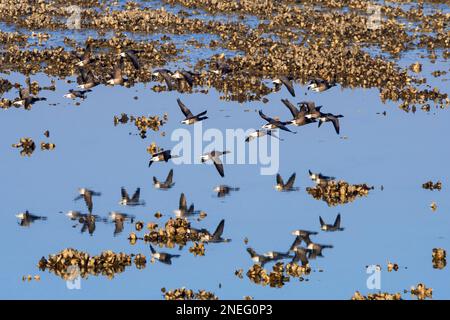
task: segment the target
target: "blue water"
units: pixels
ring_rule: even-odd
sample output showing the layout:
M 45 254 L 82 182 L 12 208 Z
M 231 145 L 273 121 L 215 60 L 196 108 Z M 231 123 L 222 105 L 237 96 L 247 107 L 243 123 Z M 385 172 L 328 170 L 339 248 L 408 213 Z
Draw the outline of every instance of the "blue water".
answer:
M 406 114 L 392 103 L 382 105 L 377 90 L 341 90 L 340 86 L 321 94 L 311 93 L 296 84 L 297 99 L 292 99 L 284 88 L 279 92 L 269 95 L 269 103 L 254 102 L 241 104 L 219 100 L 220 94 L 211 89 L 207 95 L 196 93 L 183 96 L 176 92 L 155 93 L 142 84 L 132 88 L 98 86 L 79 107 L 61 97 L 71 86 L 58 79 L 56 92 L 41 91 L 48 101 L 36 103 L 31 111 L 17 109 L 1 110 L 0 123 L 0 174 L 2 199 L 0 233 L 2 258 L 0 298 L 37 299 L 162 299 L 161 288 L 173 289 L 183 287 L 212 291 L 222 299 L 240 299 L 247 295 L 260 299 L 349 299 L 357 289 L 364 294 L 378 291 L 366 288 L 366 264 L 382 265 L 381 291 L 400 292 L 422 282 L 433 289 L 433 298 L 450 299 L 449 266 L 440 271 L 432 268 L 431 253 L 434 247 L 450 248 L 448 229 L 450 225 L 448 188 L 450 152 L 445 141 L 450 132 L 448 109 Z M 111 280 L 101 276 L 82 279 L 80 290 L 68 290 L 64 281 L 53 274 L 39 271 L 37 265 L 40 258 L 70 247 L 95 255 L 104 250 L 144 253 L 150 261 L 150 249 L 142 240 L 132 247 L 126 239 L 135 226 L 127 223 L 123 233 L 113 238 L 114 224 L 99 223 L 93 236 L 82 234 L 64 214 L 69 210 L 86 211 L 83 201 L 73 202 L 78 187 L 88 187 L 103 193 L 94 199 L 94 213 L 106 217 L 109 211 L 116 210 L 134 214 L 138 220 L 163 224 L 177 207 L 180 193 L 185 192 L 188 201 L 208 214 L 202 222 L 192 221 L 193 226 L 213 230 L 221 219 L 225 219 L 224 236 L 233 242 L 206 245 L 206 256 L 194 257 L 185 246 L 172 266 L 148 263 L 145 269 L 139 270 L 133 265 Z M 290 115 L 279 99 L 288 97 L 292 102 L 310 98 L 327 111 L 345 115 L 341 120 L 341 136 L 337 136 L 329 122 L 318 129 L 315 125 L 295 129 L 298 135 L 281 132 L 279 172 L 285 179 L 296 171 L 298 192 L 282 193 L 274 191 L 275 176 L 262 176 L 258 165 L 225 165 L 225 178 L 221 178 L 210 165 L 179 165 L 157 163 L 148 168 L 149 155 L 145 148 L 153 141 L 165 148 L 174 147 L 169 135 L 178 128 L 195 129 L 179 124 L 183 118 L 176 103 L 177 96 L 194 111 L 208 110 L 209 119 L 204 122 L 203 129 L 257 128 L 264 123 L 254 110 L 262 109 L 268 115 L 287 119 Z M 244 237 L 257 252 L 286 250 L 293 240 L 292 231 L 299 228 L 319 231 L 319 214 L 329 223 L 341 212 L 344 232 L 320 233 L 313 240 L 335 246 L 323 252 L 325 257 L 310 261 L 313 270 L 306 283 L 293 279 L 280 289 L 254 285 L 245 275 L 252 263 L 245 249 Z M 307 194 L 305 188 L 313 185 L 308 176 L 308 168 L 354 183 L 366 183 L 375 187 L 367 196 L 345 205 L 330 207 Z M 132 124 L 113 126 L 113 117 L 124 112 L 133 116 L 169 114 L 169 121 L 161 129 L 167 136 L 149 131 L 145 140 L 136 135 L 137 130 Z M 37 144 L 46 140 L 57 144 L 54 151 L 41 151 L 38 146 L 32 157 L 22 157 L 12 146 L 22 137 L 32 137 Z M 131 193 L 139 186 L 146 207 L 124 208 L 119 206 L 121 185 Z M 423 71 L 432 86 L 448 92 L 448 83 L 428 75 L 431 71 L 448 68 L 448 63 L 440 61 L 433 65 L 424 61 Z M 27 209 L 34 214 L 48 216 L 48 221 L 38 221 L 28 228 L 20 227 L 14 215 Z M 164 180 L 171 167 L 174 171 L 175 186 L 167 192 L 157 190 L 152 187 L 152 175 Z M 222 183 L 241 188 L 224 199 L 217 198 L 211 189 Z M 425 191 L 420 185 L 428 180 L 443 181 L 443 191 Z M 1 75 L 13 82 L 25 82 L 22 74 Z M 41 275 L 41 281 L 22 282 L 22 275 Z M 51 82 L 43 74 L 31 77 L 43 86 Z M 398 263 L 400 271 L 387 273 L 388 261 Z M 233 273 L 240 268 L 244 269 L 244 278 L 239 280 Z M 439 207 L 434 213 L 429 206 L 434 200 Z M 159 220 L 152 215 L 158 210 L 165 215 Z M 18 94 L 13 90 L 4 96 L 12 98 Z M 50 139 L 43 136 L 44 130 L 50 130 Z M 179 249 L 161 249 L 177 254 Z M 387 110 L 387 116 L 376 114 Z

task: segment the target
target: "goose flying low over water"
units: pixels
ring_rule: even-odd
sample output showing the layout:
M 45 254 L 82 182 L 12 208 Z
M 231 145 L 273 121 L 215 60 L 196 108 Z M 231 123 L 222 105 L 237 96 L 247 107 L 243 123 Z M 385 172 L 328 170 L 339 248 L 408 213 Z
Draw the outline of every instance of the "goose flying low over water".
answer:
M 171 154 L 171 150 L 166 150 L 152 154 L 151 158 L 149 162 L 148 167 L 150 167 L 151 166 L 153 162 L 162 162 L 160 161 L 168 162 L 168 160 L 174 158 L 178 158 L 178 156 L 174 155 Z
M 81 89 L 86 90 L 90 89 L 100 84 L 100 82 L 96 79 L 91 70 L 87 71 L 86 72 L 84 68 L 79 68 L 79 71 L 80 75 L 77 79 L 78 86 L 77 87 Z
M 301 126 L 316 122 L 315 119 L 310 118 L 306 117 L 306 116 L 308 109 L 306 105 L 302 104 L 298 110 L 288 99 L 281 99 L 281 100 L 285 106 L 289 109 L 293 117 L 293 118 L 289 123 L 295 126 Z
M 297 263 L 300 261 L 302 266 L 305 267 L 306 267 L 309 265 L 309 261 L 307 257 L 309 250 L 305 248 L 300 246 L 296 246 L 293 250 L 295 253 L 295 255 L 293 259 L 292 258 L 292 263 Z
M 27 78 L 28 87 L 26 88 L 20 88 L 19 93 L 19 98 L 12 102 L 14 106 L 21 106 L 25 108 L 27 110 L 29 110 L 34 103 L 38 101 L 43 101 L 48 100 L 44 97 L 39 97 L 33 96 L 30 94 L 31 88 L 30 90 L 30 85 L 29 78 Z
M 115 67 L 114 70 L 113 76 L 107 82 L 108 85 L 113 85 L 111 86 L 118 85 L 123 85 L 123 84 L 128 81 L 123 77 L 122 71 L 123 69 L 123 57 L 120 57 L 119 61 Z
M 345 229 L 340 227 L 341 220 L 341 216 L 342 215 L 338 214 L 333 224 L 326 224 L 323 220 L 321 216 L 319 216 L 320 226 L 321 224 L 321 230 L 326 231 L 331 231 L 329 232 L 338 231 L 342 231 Z
M 253 262 L 254 262 L 261 265 L 263 268 L 265 264 L 271 261 L 271 258 L 268 257 L 257 253 L 256 252 L 253 248 L 249 247 L 246 249 L 250 256 Z
M 310 241 L 310 235 L 317 235 L 318 233 L 319 232 L 304 230 L 296 230 L 291 233 L 296 236 L 295 240 L 294 241 L 291 246 L 290 245 L 289 251 L 294 251 L 294 249 L 300 245 L 304 239 L 308 239 L 306 240 Z
M 217 195 L 219 198 L 224 197 L 230 193 L 232 191 L 239 191 L 240 188 L 236 187 L 232 187 L 225 185 L 218 185 L 220 186 L 216 186 L 213 191 L 217 193 Z
M 132 224 L 134 220 L 134 216 L 123 213 L 113 211 L 111 212 L 110 212 L 109 216 L 112 222 L 114 222 L 115 226 L 114 235 L 115 236 L 119 234 L 123 231 L 124 227 L 124 222 L 129 220 Z
M 337 134 L 339 135 L 340 131 L 340 127 L 339 118 L 345 117 L 342 115 L 334 115 L 330 113 L 322 113 L 318 119 L 319 121 L 318 126 L 319 128 L 322 124 L 323 123 L 328 122 L 332 122 L 332 123 Z
M 181 110 L 185 117 L 185 119 L 181 121 L 181 123 L 190 125 L 209 118 L 206 116 L 207 110 L 200 113 L 194 116 L 190 110 L 186 107 L 178 97 L 177 102 Z
M 86 93 L 91 92 L 91 90 L 76 90 L 70 89 L 68 93 L 64 95 L 65 98 L 74 99 L 76 98 L 85 99 L 87 98 Z
M 166 84 L 169 91 L 172 91 L 174 88 L 174 86 L 172 82 L 172 71 L 171 71 L 167 69 L 158 69 L 153 71 L 152 76 L 156 78 L 162 77 Z
M 194 204 L 191 204 L 188 209 L 187 204 L 187 202 L 186 197 L 184 193 L 181 193 L 179 202 L 179 206 L 178 209 L 174 210 L 174 214 L 179 218 L 180 217 L 186 217 L 192 215 L 196 213 L 194 210 Z
M 327 90 L 337 85 L 336 84 L 334 81 L 330 82 L 324 80 L 316 79 L 315 80 L 311 80 L 307 88 L 309 90 L 311 90 L 315 92 L 322 92 Z
M 225 154 L 227 154 L 231 152 L 229 151 L 218 151 L 214 150 L 201 156 L 201 162 L 203 163 L 209 160 L 212 160 L 215 166 L 221 177 L 224 177 L 224 170 L 223 165 L 219 157 Z
M 36 221 L 40 220 L 44 221 L 47 220 L 47 217 L 34 215 L 32 214 L 27 210 L 24 212 L 20 213 L 15 216 L 19 219 L 20 219 L 19 225 L 24 227 L 28 227 L 33 223 Z
M 170 76 L 173 78 L 180 81 L 180 80 L 184 80 L 191 88 L 193 86 L 194 78 L 200 74 L 192 72 L 191 71 L 181 70 L 177 70 Z
M 267 135 L 275 138 L 281 141 L 283 141 L 283 139 L 282 139 L 277 136 L 270 130 L 256 130 L 248 135 L 245 140 L 247 143 L 253 140 Z
M 263 125 L 261 128 L 270 130 L 279 129 L 295 134 L 297 132 L 293 132 L 288 128 L 285 126 L 289 123 L 287 122 L 282 122 L 278 120 L 271 118 L 265 115 L 262 111 L 263 110 L 259 110 L 259 113 L 260 117 L 267 121 L 267 124 Z
M 154 175 L 153 178 L 153 183 L 155 188 L 158 189 L 163 190 L 167 190 L 171 188 L 175 184 L 173 181 L 173 169 L 171 169 L 168 174 L 165 181 L 164 182 L 160 182 Z
M 285 259 L 289 258 L 293 258 L 294 257 L 290 255 L 289 252 L 284 252 L 270 251 L 266 253 L 263 255 L 269 258 L 273 261 L 276 261 Z
M 293 173 L 290 177 L 286 183 L 285 184 L 280 174 L 277 174 L 276 179 L 277 184 L 276 185 L 275 187 L 277 191 L 295 191 L 299 189 L 293 186 L 295 181 L 296 175 L 296 173 Z
M 142 50 L 136 50 L 131 49 L 120 52 L 118 55 L 123 58 L 127 58 L 131 61 L 133 65 L 136 70 L 140 69 L 141 66 L 140 65 L 139 60 L 137 56 L 137 54 L 143 52 Z
M 294 98 L 295 96 L 295 92 L 293 84 L 293 77 L 287 76 L 281 76 L 277 78 L 276 78 L 272 81 L 278 91 L 282 84 L 283 85 L 284 85 L 289 92 Z
M 140 200 L 140 188 L 137 188 L 131 199 L 124 187 L 122 187 L 121 190 L 121 199 L 119 203 L 120 205 L 129 206 L 134 206 L 145 205 L 145 202 Z
M 171 254 L 163 252 L 158 252 L 154 249 L 152 245 L 150 243 L 151 257 L 165 264 L 170 265 L 172 264 L 172 258 L 177 258 L 181 256 L 177 254 Z
M 208 233 L 203 236 L 202 236 L 201 240 L 205 242 L 211 243 L 230 242 L 231 240 L 232 239 L 228 239 L 222 238 L 222 236 L 224 229 L 225 220 L 221 220 L 213 234 Z
M 309 238 L 309 236 L 306 237 L 300 236 L 307 246 L 306 248 L 309 250 L 309 254 L 308 258 L 310 259 L 314 259 L 317 257 L 323 257 L 322 253 L 323 249 L 328 248 L 333 248 L 333 246 L 332 245 L 328 245 L 315 243 Z
M 315 120 L 322 116 L 321 110 L 322 106 L 318 106 L 316 107 L 315 103 L 311 101 L 302 101 L 297 104 L 299 105 L 301 109 L 302 107 L 306 109 L 306 112 L 305 117 L 309 119 Z
M 79 60 L 76 64 L 76 66 L 83 67 L 88 65 L 94 59 L 91 57 L 92 51 L 92 47 L 91 43 L 88 43 L 85 48 L 83 54 L 79 55 L 76 55 L 77 59 Z
M 95 196 L 101 196 L 101 194 L 100 192 L 96 192 L 92 190 L 85 188 L 79 188 L 79 195 L 73 200 L 76 201 L 83 198 L 89 211 L 89 213 L 92 213 L 93 206 L 93 202 L 92 197 Z
M 310 179 L 316 183 L 317 184 L 325 184 L 329 182 L 330 181 L 335 180 L 335 177 L 330 176 L 326 176 L 320 173 L 314 173 L 310 171 L 312 170 L 308 170 Z

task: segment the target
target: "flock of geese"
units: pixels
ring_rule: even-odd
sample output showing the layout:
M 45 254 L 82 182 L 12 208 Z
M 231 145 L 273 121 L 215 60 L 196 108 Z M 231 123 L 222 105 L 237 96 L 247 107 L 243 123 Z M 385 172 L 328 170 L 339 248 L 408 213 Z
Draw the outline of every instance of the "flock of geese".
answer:
M 339 119 L 344 116 L 322 112 L 322 106 L 317 106 L 311 101 L 300 101 L 296 106 L 287 99 L 280 99 L 289 110 L 293 118 L 285 122 L 268 116 L 259 110 L 259 115 L 266 123 L 246 137 L 245 141 L 248 142 L 266 135 L 282 140 L 274 134 L 275 129 L 297 134 L 287 126 L 299 127 L 318 122 L 318 127 L 327 122 L 331 122 L 338 135 L 340 131 Z M 294 262 L 301 262 L 303 266 L 307 265 L 309 259 L 322 256 L 322 250 L 333 246 L 313 242 L 310 237 L 318 232 L 303 230 L 297 230 L 293 232 L 296 237 L 293 243 L 286 252 L 271 251 L 263 255 L 259 254 L 251 247 L 246 248 L 253 261 L 263 265 L 271 261 L 290 259 Z M 79 90 L 71 89 L 63 96 L 70 99 L 85 99 L 90 91 L 100 83 L 88 67 L 90 62 L 94 61 L 91 45 L 88 44 L 82 55 L 76 55 L 79 61 L 75 64 L 80 72 L 77 80 Z M 86 188 L 79 188 L 79 194 L 74 200 L 84 199 L 89 213 L 85 214 L 78 211 L 68 211 L 67 216 L 72 220 L 78 220 L 82 225 L 82 233 L 87 229 L 92 236 L 95 229 L 95 222 L 109 220 L 92 214 L 93 198 L 102 194 Z M 165 82 L 169 90 L 176 88 L 174 82 L 185 81 L 191 88 L 198 74 L 194 72 L 183 70 L 172 71 L 168 69 L 158 69 L 151 72 L 154 78 Z M 125 50 L 117 54 L 118 61 L 111 78 L 107 80 L 106 85 L 123 85 L 128 81 L 122 74 L 124 59 L 129 59 L 136 70 L 141 68 L 137 50 Z M 178 97 L 177 102 L 184 117 L 181 123 L 188 126 L 207 119 L 207 110 L 194 114 Z M 224 167 L 220 158 L 230 152 L 214 150 L 201 156 L 201 163 L 212 162 L 220 176 L 224 177 Z M 121 212 L 111 211 L 108 219 L 115 223 L 114 235 L 121 233 L 125 222 L 129 221 L 133 223 L 135 217 Z M 14 104 L 27 107 L 46 98 L 32 96 L 29 88 L 20 89 L 19 98 L 15 100 Z M 127 206 L 140 206 L 146 203 L 140 199 L 140 188 L 130 197 L 126 189 L 122 187 L 120 205 Z M 179 207 L 174 212 L 177 217 L 188 217 L 202 212 L 194 209 L 194 203 L 187 207 L 187 201 L 183 192 L 180 197 Z M 204 241 L 213 242 L 227 242 L 231 240 L 222 238 L 224 226 L 223 219 L 212 234 L 204 229 L 196 230 L 204 234 Z M 294 187 L 295 177 L 294 172 L 285 184 L 280 174 L 276 175 L 276 190 L 281 191 L 294 191 L 299 189 Z M 316 92 L 323 92 L 337 85 L 334 81 L 330 82 L 322 80 L 311 80 L 307 89 Z M 179 156 L 171 154 L 171 150 L 163 150 L 152 154 L 148 165 L 149 167 L 155 162 L 166 162 Z M 291 77 L 282 76 L 273 80 L 274 87 L 278 91 L 283 84 L 290 94 L 295 98 L 295 92 Z M 173 187 L 173 168 L 163 182 L 153 176 L 153 184 L 156 189 L 166 190 Z M 158 252 L 150 245 L 152 257 L 166 264 L 171 264 L 171 260 L 180 256 L 163 252 Z M 210 72 L 217 75 L 224 75 L 233 71 L 225 62 L 217 61 L 214 65 L 210 65 Z M 27 211 L 16 216 L 21 220 L 20 225 L 27 226 L 37 220 L 43 220 L 47 218 L 34 215 Z M 339 214 L 333 224 L 326 224 L 320 216 L 321 231 L 339 231 L 343 230 L 340 225 L 341 218 Z M 213 188 L 219 198 L 240 189 L 224 185 Z M 326 183 L 335 178 L 309 172 L 310 178 L 318 184 Z M 300 246 L 304 242 L 306 246 Z

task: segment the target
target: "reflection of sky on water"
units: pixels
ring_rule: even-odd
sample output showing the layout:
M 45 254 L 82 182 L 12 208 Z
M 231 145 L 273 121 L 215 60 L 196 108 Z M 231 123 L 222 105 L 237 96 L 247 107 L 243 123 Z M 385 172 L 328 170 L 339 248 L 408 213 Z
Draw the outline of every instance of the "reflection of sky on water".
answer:
M 447 282 L 449 268 L 433 270 L 430 251 L 436 246 L 450 250 L 450 242 L 447 235 L 449 226 L 448 167 L 450 152 L 443 141 L 448 135 L 449 114 L 447 110 L 433 110 L 428 114 L 419 110 L 414 116 L 397 109 L 395 104 L 382 105 L 375 90 L 342 90 L 338 87 L 322 94 L 305 93 L 307 88 L 296 86 L 297 99 L 312 99 L 327 111 L 345 115 L 341 122 L 341 140 L 328 122 L 319 129 L 314 125 L 295 129 L 299 134 L 281 133 L 280 172 L 285 179 L 295 171 L 300 192 L 276 193 L 274 176 L 261 176 L 257 165 L 225 165 L 225 179 L 220 178 L 212 166 L 192 165 L 155 164 L 149 169 L 146 147 L 154 140 L 162 147 L 171 148 L 170 133 L 180 127 L 194 130 L 178 123 L 183 118 L 176 104 L 177 92 L 155 93 L 142 85 L 130 88 L 98 86 L 79 107 L 61 97 L 71 87 L 62 81 L 57 81 L 57 92 L 42 91 L 49 101 L 36 103 L 31 111 L 11 108 L 0 113 L 0 153 L 2 160 L 0 171 L 3 220 L 0 229 L 3 256 L 0 277 L 2 298 L 161 298 L 160 288 L 185 287 L 212 291 L 222 299 L 250 296 L 257 298 L 338 298 L 347 299 L 357 290 L 367 294 L 365 265 L 382 264 L 382 291 L 399 292 L 421 282 L 434 289 L 434 298 L 450 298 L 450 288 Z M 90 277 L 82 282 L 82 290 L 68 290 L 64 282 L 52 274 L 38 272 L 36 265 L 41 257 L 70 247 L 96 254 L 105 249 L 150 255 L 149 247 L 141 241 L 131 247 L 126 239 L 135 226 L 127 224 L 123 233 L 113 238 L 114 225 L 98 223 L 95 235 L 81 234 L 60 211 L 86 210 L 82 201 L 74 202 L 77 187 L 86 186 L 102 192 L 102 197 L 94 198 L 94 213 L 106 217 L 109 211 L 118 210 L 133 214 L 140 220 L 162 224 L 177 206 L 181 191 L 186 194 L 188 201 L 209 214 L 202 222 L 193 221 L 193 226 L 214 229 L 222 218 L 226 220 L 224 237 L 234 239 L 231 243 L 206 245 L 206 257 L 193 257 L 186 246 L 172 266 L 148 263 L 143 271 L 131 266 L 111 282 L 102 277 Z M 286 250 L 293 240 L 292 231 L 299 228 L 319 230 L 319 214 L 329 223 L 341 212 L 343 232 L 318 234 L 314 239 L 321 243 L 334 244 L 334 249 L 324 251 L 325 258 L 311 261 L 313 271 L 305 283 L 292 278 L 281 290 L 253 285 L 246 276 L 241 280 L 234 275 L 235 269 L 244 268 L 244 274 L 252 264 L 243 241 L 246 236 L 255 251 Z M 208 95 L 194 94 L 182 96 L 182 101 L 194 111 L 208 110 L 209 119 L 203 123 L 203 129 L 256 128 L 264 123 L 255 112 L 243 112 L 262 108 L 267 115 L 287 119 L 290 115 L 279 99 L 290 97 L 283 87 L 280 92 L 269 96 L 269 104 L 224 102 L 213 89 Z M 312 185 L 307 176 L 308 169 L 332 175 L 352 183 L 367 183 L 376 187 L 367 198 L 359 198 L 350 204 L 332 208 L 306 194 L 305 188 Z M 169 114 L 169 121 L 162 129 L 167 135 L 149 132 L 146 140 L 140 139 L 133 124 L 113 126 L 113 116 L 123 112 L 137 116 Z M 10 146 L 24 136 L 33 138 L 37 144 L 46 140 L 56 144 L 55 151 L 35 151 L 31 158 L 22 157 Z M 121 185 L 131 192 L 140 185 L 145 207 L 125 208 L 118 206 Z M 29 228 L 20 228 L 14 215 L 27 209 L 36 214 L 48 216 L 48 221 L 38 221 Z M 423 73 L 431 85 L 448 92 L 448 84 L 428 75 L 432 71 L 449 67 L 443 61 L 435 64 L 424 63 Z M 170 168 L 174 168 L 175 187 L 166 192 L 152 188 L 152 175 L 164 180 Z M 221 183 L 241 188 L 224 199 L 217 199 L 211 189 Z M 443 190 L 431 192 L 422 189 L 420 184 L 431 179 L 443 181 Z M 40 274 L 43 280 L 22 283 L 21 277 L 28 274 Z M 399 263 L 399 272 L 386 273 L 387 261 Z M 7 76 L 10 81 L 24 83 L 24 77 L 15 74 Z M 439 205 L 435 214 L 428 207 L 433 200 Z M 41 76 L 34 76 L 44 86 L 51 81 Z M 152 214 L 160 210 L 165 216 L 158 221 Z M 50 130 L 50 139 L 43 136 L 44 130 Z M 387 117 L 375 114 L 387 110 Z M 10 98 L 17 93 L 13 91 L 5 95 Z M 177 249 L 162 249 L 175 254 Z M 56 107 L 47 104 L 60 102 Z

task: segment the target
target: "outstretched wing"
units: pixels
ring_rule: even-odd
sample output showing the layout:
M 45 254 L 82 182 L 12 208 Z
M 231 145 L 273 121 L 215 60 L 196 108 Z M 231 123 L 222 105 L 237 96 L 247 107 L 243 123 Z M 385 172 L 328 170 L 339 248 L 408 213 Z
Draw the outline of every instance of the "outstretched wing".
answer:
M 194 79 L 193 79 L 192 75 L 188 72 L 187 72 L 184 70 L 183 69 L 180 73 L 184 76 L 184 78 L 189 85 L 191 87 L 192 87 Z
M 290 111 L 294 118 L 296 118 L 299 112 L 297 108 L 287 99 L 281 99 L 281 100 L 284 104 Z
M 223 233 L 224 229 L 224 220 L 225 219 L 221 220 L 215 231 L 212 236 L 213 240 L 219 240 Z
M 262 118 L 268 122 L 271 122 L 273 119 L 265 115 L 262 111 L 263 110 L 259 110 L 259 112 L 258 112 L 261 118 Z
M 179 209 L 185 211 L 187 209 L 187 205 L 186 198 L 184 194 L 185 193 L 181 193 L 179 204 Z
M 126 199 L 128 200 L 130 199 L 128 194 L 125 188 L 123 186 L 121 189 L 121 193 L 122 199 Z
M 334 127 L 337 134 L 339 135 L 340 129 L 339 119 L 337 117 L 333 116 L 328 116 L 328 117 L 333 124 Z
M 185 116 L 187 118 L 193 117 L 193 115 L 191 111 L 184 105 L 179 98 L 177 98 L 177 102 L 182 112 Z
M 279 78 L 281 82 L 285 85 L 290 94 L 294 97 L 295 97 L 295 93 L 292 82 L 285 76 L 282 76 Z
M 339 214 L 338 214 L 334 223 L 334 227 L 336 228 L 340 228 L 341 219 L 341 215 Z
M 276 179 L 277 184 L 283 186 L 284 186 L 284 182 L 280 174 L 277 174 Z
M 173 90 L 173 85 L 171 80 L 172 80 L 169 74 L 165 71 L 161 70 L 160 73 L 163 78 L 164 79 L 167 86 L 169 90 L 169 91 Z
M 139 202 L 140 194 L 140 188 L 137 188 L 131 200 L 133 202 Z
M 285 187 L 288 189 L 292 189 L 295 181 L 296 175 L 296 173 L 293 173 L 288 180 Z
M 173 176 L 173 169 L 171 169 L 165 181 L 165 184 L 169 185 L 172 184 Z
M 128 50 L 125 52 L 128 57 L 132 63 L 135 69 L 140 69 L 140 65 L 139 61 L 137 57 L 132 50 Z
M 89 211 L 89 213 L 92 213 L 93 204 L 92 201 L 92 194 L 90 192 L 86 192 L 84 195 L 84 199 Z
M 221 177 L 224 177 L 224 170 L 223 165 L 221 161 L 218 156 L 212 158 L 214 164 Z
M 323 226 L 325 225 L 325 223 L 322 218 L 323 217 L 319 216 L 320 225 Z

